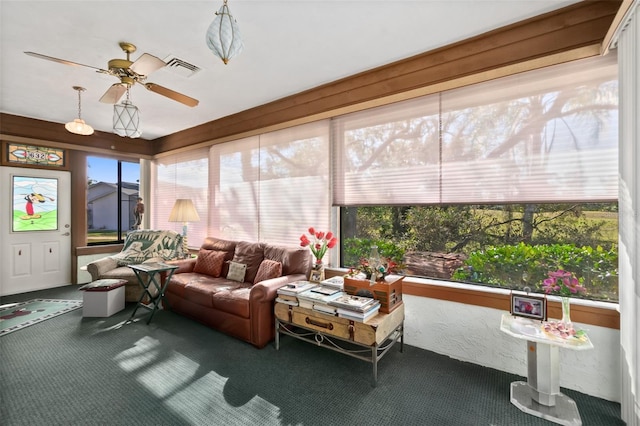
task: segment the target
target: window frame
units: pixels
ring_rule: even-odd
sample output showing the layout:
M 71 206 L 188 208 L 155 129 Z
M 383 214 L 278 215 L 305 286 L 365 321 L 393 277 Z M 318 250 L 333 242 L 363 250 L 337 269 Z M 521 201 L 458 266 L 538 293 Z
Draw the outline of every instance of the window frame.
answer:
M 123 230 L 123 226 L 122 222 L 123 214 L 122 188 L 123 190 L 122 169 L 123 163 L 129 163 L 138 165 L 138 182 L 137 197 L 141 196 L 140 186 L 141 184 L 140 161 L 134 161 L 130 159 L 126 159 L 98 156 L 100 155 L 87 155 L 87 194 L 91 185 L 89 182 L 89 163 L 91 158 L 98 158 L 104 160 L 116 161 L 116 174 L 117 182 L 115 182 L 116 188 L 116 196 L 117 204 L 116 221 L 117 225 L 116 234 L 116 240 L 110 240 L 89 242 L 89 236 L 90 232 L 89 227 L 89 200 L 86 201 L 87 227 L 86 231 L 87 235 L 87 246 L 93 247 L 98 246 L 106 246 L 123 244 L 129 229 Z

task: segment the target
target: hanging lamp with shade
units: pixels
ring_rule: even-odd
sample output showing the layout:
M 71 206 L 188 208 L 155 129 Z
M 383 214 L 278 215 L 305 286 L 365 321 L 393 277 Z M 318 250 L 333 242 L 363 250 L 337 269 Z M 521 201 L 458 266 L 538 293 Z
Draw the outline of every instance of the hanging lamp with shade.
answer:
M 126 99 L 119 104 L 114 104 L 113 127 L 114 133 L 122 137 L 137 138 L 141 135 L 140 124 L 139 109 L 130 101 L 130 95 L 129 86 L 127 86 L 126 93 Z
M 73 86 L 73 89 L 78 92 L 78 117 L 72 121 L 65 124 L 65 129 L 71 133 L 81 135 L 90 135 L 94 133 L 94 129 L 84 121 L 81 117 L 81 93 L 87 89 L 79 86 Z
M 206 35 L 206 41 L 208 46 L 212 51 L 214 55 L 222 59 L 225 64 L 232 58 L 241 52 L 243 48 L 243 42 L 237 21 L 232 16 L 227 4 L 227 0 L 224 0 L 223 4 L 215 14 L 215 18 L 208 28 Z

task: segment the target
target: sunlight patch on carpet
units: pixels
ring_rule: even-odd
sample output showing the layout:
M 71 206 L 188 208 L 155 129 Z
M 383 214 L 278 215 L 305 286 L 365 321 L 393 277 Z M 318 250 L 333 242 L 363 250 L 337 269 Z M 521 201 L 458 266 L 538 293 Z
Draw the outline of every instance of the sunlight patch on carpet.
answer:
M 77 309 L 82 307 L 82 300 L 41 299 L 34 299 L 29 301 L 12 304 L 4 305 L 0 308 L 0 336 L 2 336 L 38 323 L 57 316 Z

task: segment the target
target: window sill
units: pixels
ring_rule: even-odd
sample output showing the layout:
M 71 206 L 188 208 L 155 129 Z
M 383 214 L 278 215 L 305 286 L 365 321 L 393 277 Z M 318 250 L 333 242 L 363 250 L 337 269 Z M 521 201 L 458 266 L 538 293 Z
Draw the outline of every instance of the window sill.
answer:
M 496 309 L 506 311 L 510 311 L 510 290 L 505 289 L 485 287 L 459 283 L 413 277 L 406 277 L 403 282 L 403 294 L 442 300 Z M 573 299 L 571 305 L 571 317 L 573 321 L 607 328 L 620 329 L 620 317 L 617 303 L 612 303 L 579 299 Z M 548 296 L 548 318 L 561 318 L 562 314 L 560 298 L 555 296 Z M 346 274 L 347 269 L 332 269 L 326 268 L 327 277 Z
M 105 254 L 116 253 L 121 251 L 123 247 L 122 243 L 116 244 L 100 245 L 92 246 L 76 247 L 75 254 L 77 256 L 91 255 L 100 254 Z

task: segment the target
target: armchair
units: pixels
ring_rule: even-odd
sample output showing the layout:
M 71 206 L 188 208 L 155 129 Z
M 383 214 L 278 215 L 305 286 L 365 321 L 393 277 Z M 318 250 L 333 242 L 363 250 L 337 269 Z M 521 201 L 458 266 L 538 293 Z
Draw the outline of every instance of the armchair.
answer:
M 163 261 L 184 257 L 184 252 L 182 236 L 178 232 L 167 230 L 136 230 L 128 233 L 121 252 L 92 262 L 87 265 L 87 271 L 92 275 L 92 282 L 101 279 L 123 279 L 128 281 L 125 287 L 125 302 L 137 302 L 142 294 L 143 290 L 134 273 L 127 265 Z

